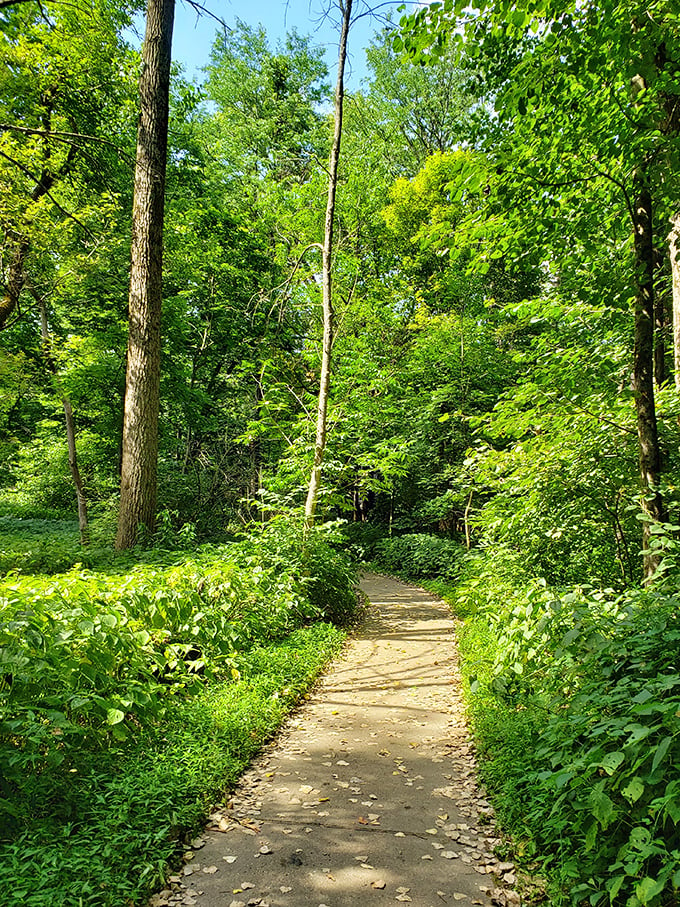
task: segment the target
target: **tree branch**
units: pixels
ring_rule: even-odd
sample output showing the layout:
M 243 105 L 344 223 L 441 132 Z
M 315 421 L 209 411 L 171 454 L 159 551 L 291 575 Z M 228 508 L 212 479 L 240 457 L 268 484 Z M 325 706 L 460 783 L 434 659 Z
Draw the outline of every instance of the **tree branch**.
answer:
M 61 205 L 54 197 L 49 190 L 45 189 L 42 194 L 47 196 L 62 214 L 73 221 L 87 234 L 89 238 L 94 239 L 94 233 L 74 215 L 61 206 Z M 41 184 L 41 179 L 39 178 L 21 163 L 5 153 L 4 151 L 0 150 L 0 156 L 4 158 L 15 166 L 36 183 L 36 187 Z

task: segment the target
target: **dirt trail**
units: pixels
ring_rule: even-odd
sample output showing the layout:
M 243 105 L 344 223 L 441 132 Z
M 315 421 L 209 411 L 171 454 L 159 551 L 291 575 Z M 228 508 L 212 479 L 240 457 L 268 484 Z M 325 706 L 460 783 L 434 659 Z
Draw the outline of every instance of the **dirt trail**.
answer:
M 366 619 L 342 657 L 333 664 L 308 701 L 290 719 L 279 736 L 248 770 L 226 808 L 218 810 L 169 888 L 152 898 L 151 905 L 177 904 L 210 907 L 349 907 L 407 902 L 417 907 L 440 907 L 444 904 L 516 904 L 513 866 L 494 857 L 495 836 L 490 807 L 477 786 L 473 754 L 461 705 L 453 622 L 446 606 L 424 591 L 383 576 L 367 575 L 360 585 L 371 602 Z

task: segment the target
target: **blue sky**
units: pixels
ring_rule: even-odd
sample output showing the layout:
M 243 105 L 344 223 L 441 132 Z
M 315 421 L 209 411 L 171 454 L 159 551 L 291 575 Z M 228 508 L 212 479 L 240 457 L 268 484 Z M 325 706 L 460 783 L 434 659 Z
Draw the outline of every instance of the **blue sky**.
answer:
M 315 42 L 325 48 L 331 79 L 334 84 L 337 61 L 337 47 L 339 34 L 338 11 L 330 0 L 238 0 L 200 0 L 201 4 L 230 25 L 238 18 L 251 25 L 263 24 L 273 47 L 293 26 L 302 34 L 311 34 Z M 187 76 L 200 78 L 200 70 L 206 64 L 215 33 L 220 26 L 214 19 L 204 15 L 198 17 L 196 11 L 183 0 L 177 0 L 173 45 L 173 58 L 183 64 Z M 355 90 L 366 75 L 364 48 L 369 45 L 373 34 L 381 29 L 382 21 L 379 16 L 392 8 L 398 18 L 397 8 L 403 0 L 385 3 L 376 2 L 369 5 L 365 0 L 354 0 L 355 12 L 363 15 L 370 7 L 378 8 L 378 14 L 361 16 L 353 25 L 349 39 L 349 63 L 346 75 L 346 83 L 349 90 Z M 331 7 L 332 13 L 324 17 L 323 10 Z

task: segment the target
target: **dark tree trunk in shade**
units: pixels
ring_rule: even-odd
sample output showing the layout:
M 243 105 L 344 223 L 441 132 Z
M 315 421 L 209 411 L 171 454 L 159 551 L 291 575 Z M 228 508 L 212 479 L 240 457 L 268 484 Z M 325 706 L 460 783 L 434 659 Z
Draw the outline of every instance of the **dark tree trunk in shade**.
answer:
M 644 511 L 651 521 L 665 521 L 664 503 L 658 488 L 661 471 L 661 460 L 655 407 L 654 384 L 654 324 L 655 316 L 654 293 L 654 260 L 652 203 L 651 196 L 644 172 L 637 172 L 634 178 L 633 216 L 636 277 L 634 359 L 633 364 L 633 383 L 639 444 L 639 461 Z M 658 566 L 659 558 L 649 550 L 651 537 L 649 521 L 644 521 L 643 526 L 643 551 L 645 580 L 649 580 Z
M 140 81 L 140 105 L 132 222 L 131 268 L 129 298 L 129 331 L 121 465 L 121 498 L 116 547 L 123 550 L 134 545 L 140 524 L 153 529 L 156 514 L 161 325 L 163 226 L 172 32 L 175 0 L 148 0 L 146 25 Z
M 87 503 L 83 484 L 77 458 L 75 419 L 69 398 L 60 388 L 60 394 L 64 411 L 67 442 L 69 467 L 76 492 L 79 528 L 81 543 L 85 546 L 89 545 L 90 537 Z M 54 378 L 57 385 L 59 384 L 57 366 L 52 351 L 52 345 L 47 316 L 47 312 L 44 300 L 33 290 L 33 295 L 38 305 L 41 323 L 41 336 L 45 360 L 48 368 Z

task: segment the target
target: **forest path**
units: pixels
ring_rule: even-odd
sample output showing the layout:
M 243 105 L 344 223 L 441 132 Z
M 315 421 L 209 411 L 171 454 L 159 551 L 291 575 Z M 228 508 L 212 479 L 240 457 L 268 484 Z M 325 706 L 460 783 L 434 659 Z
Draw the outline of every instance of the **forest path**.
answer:
M 177 904 L 219 907 L 359 907 L 409 901 L 416 907 L 456 904 L 518 903 L 512 865 L 500 862 L 492 852 L 497 843 L 489 806 L 476 784 L 473 750 L 465 723 L 457 664 L 454 622 L 446 605 L 427 592 L 387 577 L 367 574 L 360 585 L 370 602 L 365 619 L 342 655 L 331 666 L 308 700 L 293 714 L 281 732 L 246 772 L 226 808 L 217 810 L 170 888 L 152 897 L 151 905 Z

